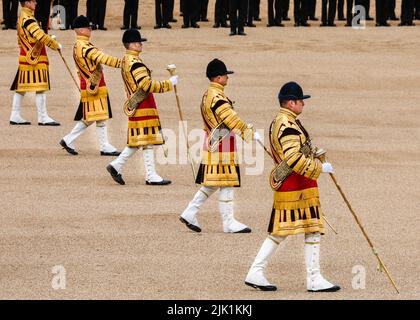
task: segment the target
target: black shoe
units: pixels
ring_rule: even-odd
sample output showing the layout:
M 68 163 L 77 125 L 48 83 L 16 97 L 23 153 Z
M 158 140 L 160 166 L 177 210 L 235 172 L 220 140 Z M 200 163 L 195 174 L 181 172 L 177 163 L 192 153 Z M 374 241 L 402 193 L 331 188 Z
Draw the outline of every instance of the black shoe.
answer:
M 220 23 L 215 23 L 213 26 L 213 28 L 219 28 L 221 26 Z
M 315 17 L 309 17 L 309 20 L 314 21 L 318 21 L 319 19 Z
M 130 27 L 133 29 L 140 30 L 141 30 L 141 26 L 137 25 L 135 26 Z
M 172 28 L 169 24 L 166 24 L 162 25 L 162 28 L 171 29 Z
M 58 143 L 64 148 L 62 149 L 65 149 L 69 154 L 74 155 L 78 155 L 78 152 L 75 150 L 69 147 L 68 146 L 63 139 Z
M 107 152 L 101 151 L 100 154 L 102 156 L 119 156 L 121 152 L 116 151 L 112 152 Z
M 107 27 L 101 26 L 97 28 L 100 30 L 105 31 L 109 30 L 106 28 Z
M 325 23 L 321 23 L 320 26 L 321 27 L 326 27 L 329 25 Z
M 282 20 L 286 21 L 290 21 L 291 19 L 290 18 L 286 16 L 287 17 L 283 17 Z
M 233 232 L 231 233 L 250 233 L 253 231 L 249 228 L 247 227 L 239 231 Z
M 174 23 L 175 23 L 179 20 L 173 18 L 169 20 L 169 22 Z
M 189 28 L 189 25 L 186 25 L 184 24 L 180 27 L 184 29 L 186 28 Z
M 325 289 L 319 290 L 306 290 L 309 292 L 335 292 L 340 290 L 341 288 L 339 286 L 335 285 L 333 287 Z
M 415 23 L 411 21 L 412 22 L 407 22 L 407 26 L 415 26 L 416 24 Z
M 125 185 L 125 182 L 122 177 L 121 174 L 118 173 L 112 165 L 108 165 L 106 168 L 107 170 L 111 175 L 113 179 L 113 180 L 122 185 Z
M 156 25 L 155 24 L 154 29 L 159 29 L 163 27 L 160 25 Z
M 247 23 L 246 26 L 249 27 L 256 27 L 256 25 L 252 23 Z
M 399 26 L 406 26 L 407 25 L 404 21 L 404 23 L 402 22 L 397 25 Z
M 275 22 L 274 26 L 280 27 L 284 27 L 284 24 L 283 24 L 279 22 Z
M 254 17 L 254 20 L 257 21 L 262 21 L 262 19 L 258 17 Z
M 179 220 L 183 223 L 191 230 L 195 232 L 201 232 L 201 228 L 199 228 L 199 227 L 192 224 L 185 220 L 184 218 L 180 217 Z
M 243 31 L 238 31 L 238 35 L 245 36 L 246 36 L 246 33 Z
M 194 24 L 192 24 L 191 27 L 194 28 L 200 28 L 200 26 L 196 23 Z
M 389 20 L 393 21 L 397 21 L 400 19 L 398 17 L 394 16 L 392 17 L 390 17 Z
M 199 21 L 205 22 L 209 22 L 209 19 L 205 18 L 204 18 Z
M 27 121 L 18 123 L 19 122 L 10 121 L 10 123 L 9 121 L 10 125 L 31 125 L 31 122 Z
M 306 27 L 310 27 L 310 24 L 306 22 L 304 22 L 299 25 Z
M 344 17 L 340 17 L 339 16 L 338 21 L 346 21 L 346 18 Z
M 352 25 L 347 23 L 346 22 L 345 27 L 352 27 Z M 378 26 L 378 25 L 377 24 L 377 26 Z
M 60 123 L 53 121 L 52 122 L 42 123 L 38 122 L 38 125 L 41 126 L 60 126 Z
M 300 23 L 296 23 L 295 22 L 294 27 L 298 27 L 302 25 Z
M 229 36 L 233 36 L 237 34 L 236 31 L 231 31 L 229 35 Z
M 256 289 L 258 289 L 262 291 L 276 291 L 277 289 L 277 287 L 275 286 L 270 286 L 272 285 L 266 286 L 261 286 L 254 284 L 245 281 L 245 284 L 252 287 Z
M 170 182 L 172 181 L 168 180 L 163 179 L 162 181 L 158 182 L 152 182 L 146 181 L 146 185 L 168 185 L 172 183 Z
M 97 28 L 97 25 L 92 25 L 91 29 L 92 27 L 92 30 L 97 30 L 98 26 Z
M 229 23 L 228 25 L 225 21 L 225 23 L 221 23 L 221 27 L 224 28 L 230 28 Z
M 2 29 L 3 30 L 7 30 L 10 29 L 6 26 L 3 26 Z
M 365 19 L 368 21 L 373 21 L 374 19 L 374 18 L 369 16 Z
M 336 24 L 334 23 L 328 23 L 328 25 L 326 26 L 331 27 L 336 27 Z

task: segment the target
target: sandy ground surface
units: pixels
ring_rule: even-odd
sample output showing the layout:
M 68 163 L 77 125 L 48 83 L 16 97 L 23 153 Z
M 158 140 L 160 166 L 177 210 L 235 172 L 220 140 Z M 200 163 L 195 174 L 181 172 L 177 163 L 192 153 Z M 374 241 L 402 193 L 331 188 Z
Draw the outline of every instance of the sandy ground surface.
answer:
M 306 294 L 302 236 L 291 237 L 284 242 L 270 262 L 266 276 L 280 288 L 276 293 L 258 292 L 244 285 L 245 275 L 265 237 L 272 201 L 272 192 L 266 180 L 273 164 L 266 158 L 263 173 L 257 176 L 243 175 L 243 187 L 236 191 L 236 217 L 253 228 L 252 234 L 234 235 L 223 233 L 215 196 L 201 210 L 199 217 L 203 232 L 195 235 L 177 220 L 197 189 L 192 180 L 189 166 L 184 164 L 158 165 L 159 174 L 174 181 L 170 187 L 150 187 L 145 185 L 142 158 L 139 152 L 127 165 L 124 172 L 126 186 L 116 185 L 104 168 L 112 158 L 100 157 L 94 128 L 90 128 L 77 142 L 79 156 L 71 157 L 57 143 L 74 125 L 73 118 L 78 102 L 78 94 L 59 56 L 50 50 L 52 90 L 48 94 L 49 114 L 63 124 L 55 128 L 8 126 L 12 95 L 9 89 L 17 68 L 17 51 L 15 31 L 1 32 L 0 57 L 1 61 L 0 156 L 1 170 L 0 299 L 354 299 L 419 299 L 419 232 L 420 114 L 417 97 L 420 74 L 418 43 L 420 28 L 369 28 L 365 30 L 309 28 L 266 29 L 264 20 L 248 32 L 248 37 L 228 37 L 226 29 L 211 29 L 212 22 L 203 23 L 200 30 L 181 30 L 179 22 L 174 30 L 152 30 L 153 21 L 142 12 L 142 34 L 150 40 L 145 44 L 143 57 L 156 79 L 167 79 L 166 64 L 176 63 L 180 77 L 179 94 L 189 129 L 202 127 L 198 104 L 208 82 L 204 75 L 206 64 L 214 57 L 222 58 L 235 72 L 225 92 L 235 101 L 240 116 L 263 130 L 266 138 L 269 124 L 278 111 L 276 96 L 280 85 L 294 79 L 312 96 L 301 118 L 317 145 L 326 149 L 335 168 L 336 176 L 397 283 L 402 294 L 396 295 L 386 276 L 376 271 L 376 260 L 348 210 L 328 176 L 322 176 L 319 181 L 323 207 L 330 221 L 340 231 L 337 236 L 328 229 L 322 243 L 321 265 L 325 276 L 343 287 L 342 291 L 332 294 Z M 126 117 L 121 113 L 124 94 L 119 70 L 106 68 L 105 74 L 115 117 L 109 123 L 110 141 L 121 150 L 125 144 Z M 113 0 L 108 9 L 108 32 L 95 32 L 92 41 L 109 53 L 122 57 L 121 31 L 117 29 L 122 5 Z M 173 93 L 156 95 L 163 126 L 178 133 L 178 115 Z M 51 269 L 59 264 L 66 269 L 66 290 L 54 290 L 51 285 L 54 275 Z M 57 35 L 72 69 L 71 49 L 74 37 L 72 31 L 57 31 Z M 362 266 L 366 272 L 365 290 L 355 290 L 352 286 L 354 266 Z M 28 94 L 23 103 L 23 116 L 36 123 L 35 98 Z M 149 0 L 144 6 L 151 9 L 153 3 Z

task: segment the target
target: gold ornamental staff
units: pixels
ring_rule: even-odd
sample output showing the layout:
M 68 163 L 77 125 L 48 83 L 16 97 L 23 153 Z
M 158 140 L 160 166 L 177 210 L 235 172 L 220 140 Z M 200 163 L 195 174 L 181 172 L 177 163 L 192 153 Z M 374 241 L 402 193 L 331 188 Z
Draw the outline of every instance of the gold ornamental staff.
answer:
M 374 247 L 372 242 L 368 236 L 361 223 L 358 217 L 352 207 L 346 196 L 338 183 L 336 178 L 333 173 L 329 173 L 331 178 L 333 181 L 344 201 L 348 207 L 356 222 L 359 227 L 372 250 L 373 253 L 377 259 L 379 263 L 379 270 L 384 270 L 396 291 L 399 295 L 399 291 L 396 285 L 384 263 L 380 257 L 378 253 Z M 326 160 L 326 155 L 322 154 L 319 158 L 323 164 Z
M 180 103 L 179 97 L 177 91 L 177 87 L 178 86 L 174 85 L 174 91 L 176 99 L 179 116 L 181 123 L 182 123 L 183 131 L 186 140 L 187 152 L 187 156 L 191 166 L 194 181 L 195 181 L 196 175 L 195 169 L 194 166 L 191 155 L 190 154 L 190 148 L 188 140 L 188 136 L 186 128 L 185 128 L 183 116 Z M 167 69 L 172 77 L 176 75 L 176 66 L 173 64 L 167 65 Z

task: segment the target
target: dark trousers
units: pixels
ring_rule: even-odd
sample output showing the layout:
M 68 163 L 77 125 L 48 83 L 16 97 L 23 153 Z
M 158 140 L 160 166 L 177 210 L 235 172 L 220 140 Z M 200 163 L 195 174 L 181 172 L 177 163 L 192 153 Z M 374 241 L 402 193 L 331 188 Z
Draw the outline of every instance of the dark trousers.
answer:
M 156 25 L 164 25 L 168 24 L 170 17 L 170 0 L 155 0 L 155 15 Z
M 396 4 L 396 0 L 388 0 L 387 3 L 388 20 L 389 19 L 394 18 L 396 17 L 395 10 Z
M 337 0 L 322 0 L 322 15 L 321 19 L 323 24 L 325 24 L 332 25 L 334 22 L 336 10 Z
M 415 15 L 416 19 L 420 18 L 420 0 L 415 0 Z
M 186 27 L 192 26 L 196 24 L 197 22 L 198 13 L 199 9 L 197 0 L 183 0 L 183 11 L 182 9 L 183 15 L 183 22 Z
M 49 19 L 51 7 L 51 4 L 52 0 L 38 0 L 37 3 L 35 11 L 35 17 L 37 21 L 38 21 L 45 33 L 48 33 L 49 25 Z
M 215 24 L 219 23 L 222 24 L 226 24 L 227 22 L 227 17 L 229 6 L 229 0 L 216 0 L 215 5 Z
M 169 3 L 169 22 L 174 19 L 173 13 L 174 11 L 174 4 L 175 0 L 170 0 Z
M 308 13 L 308 1 L 306 0 L 294 0 L 294 17 L 295 23 L 299 24 L 303 24 L 307 23 Z
M 209 0 L 199 0 L 198 14 L 197 21 L 201 20 L 202 21 L 206 20 L 207 18 L 208 4 Z
M 66 11 L 65 12 L 66 17 L 65 24 L 65 28 L 68 29 L 72 26 L 74 19 L 77 17 L 78 13 L 78 4 L 79 0 L 67 0 L 63 1 L 60 1 L 60 5 L 64 6 Z M 57 6 L 57 0 L 56 0 L 52 3 Z
M 337 15 L 338 19 L 344 19 L 344 6 L 345 0 L 338 0 L 337 5 Z
M 351 25 L 352 23 L 353 16 L 352 9 L 353 11 L 354 0 L 346 0 L 346 13 L 347 25 Z M 376 1 L 378 0 L 374 0 Z
M 236 32 L 243 32 L 244 30 L 244 24 L 246 15 L 247 5 L 247 1 L 241 0 L 230 0 L 229 3 L 229 15 L 230 21 L 231 31 Z
M 311 18 L 315 18 L 316 6 L 316 0 L 307 0 L 308 2 L 308 17 Z
M 410 24 L 413 22 L 414 16 L 414 0 L 402 0 L 401 7 L 401 23 L 405 23 Z
M 246 19 L 248 24 L 252 24 L 253 23 L 255 6 L 255 0 L 246 0 L 247 2 L 247 17 Z
M 281 15 L 283 19 L 288 17 L 288 13 L 290 5 L 290 0 L 282 0 L 281 3 Z
M 100 27 L 100 28 L 104 27 L 104 23 L 106 14 L 106 6 L 107 0 L 87 0 L 86 4 L 87 8 L 86 16 L 92 24 Z
M 267 1 L 268 5 L 268 25 L 273 25 L 281 23 L 282 19 L 282 11 L 281 4 L 282 4 L 281 0 L 269 0 Z
M 386 24 L 387 22 L 388 15 L 387 0 L 376 0 L 375 6 L 376 12 L 376 23 L 381 25 L 382 24 Z
M 17 20 L 18 4 L 18 0 L 3 0 L 3 15 L 4 23 L 5 27 L 10 28 L 16 28 Z
M 139 0 L 125 0 L 125 3 L 123 17 L 123 26 L 128 27 L 134 28 L 138 26 L 137 19 L 138 21 L 138 12 Z
M 252 18 L 256 19 L 259 19 L 260 17 L 260 0 L 254 0 L 254 17 Z

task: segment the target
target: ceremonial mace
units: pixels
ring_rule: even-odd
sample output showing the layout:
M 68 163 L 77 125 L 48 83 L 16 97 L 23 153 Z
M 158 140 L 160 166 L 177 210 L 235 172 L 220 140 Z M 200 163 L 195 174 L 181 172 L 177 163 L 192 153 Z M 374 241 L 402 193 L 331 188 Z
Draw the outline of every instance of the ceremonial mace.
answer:
M 257 142 L 262 146 L 265 151 L 273 160 L 274 162 L 274 158 L 270 151 L 267 148 L 259 139 L 256 139 Z M 338 233 L 334 227 L 330 224 L 325 215 L 326 214 L 323 214 L 323 218 L 327 224 L 333 231 L 335 234 L 339 234 Z M 326 152 L 321 149 L 319 149 L 316 154 L 315 157 L 318 157 L 322 155 L 322 153 L 320 153 L 320 151 L 324 153 Z
M 174 91 L 176 99 L 179 116 L 181 123 L 182 123 L 183 131 L 185 137 L 187 149 L 187 156 L 190 163 L 193 175 L 193 179 L 195 180 L 196 176 L 195 170 L 191 155 L 190 154 L 190 147 L 189 145 L 187 131 L 185 127 L 182 111 L 181 109 L 179 97 L 177 91 L 177 87 L 178 86 L 174 85 Z M 172 76 L 176 75 L 176 67 L 174 64 L 170 64 L 166 68 L 170 74 Z
M 338 190 L 353 216 L 357 224 L 361 230 L 364 236 L 372 250 L 373 253 L 377 259 L 379 263 L 379 267 L 378 270 L 380 271 L 385 270 L 385 272 L 387 276 L 391 282 L 397 293 L 399 294 L 399 291 L 388 270 L 374 247 L 372 242 L 361 224 L 356 214 L 348 200 L 337 181 L 337 180 L 333 173 L 329 173 L 330 176 Z M 320 154 L 319 158 L 323 163 L 326 162 L 326 157 L 325 152 L 324 150 L 322 154 Z

